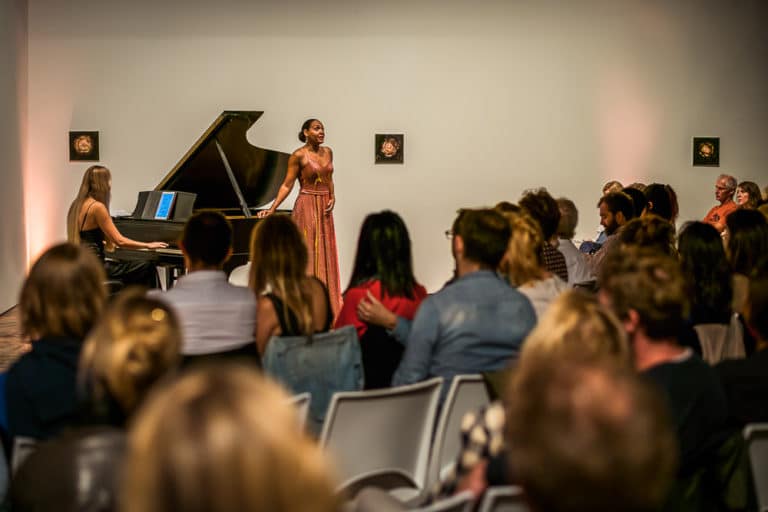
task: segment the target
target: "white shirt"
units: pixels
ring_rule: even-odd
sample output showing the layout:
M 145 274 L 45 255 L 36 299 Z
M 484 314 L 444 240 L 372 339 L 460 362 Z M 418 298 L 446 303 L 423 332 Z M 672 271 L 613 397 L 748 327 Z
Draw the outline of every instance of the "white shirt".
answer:
M 596 279 L 592 274 L 584 254 L 578 250 L 571 240 L 563 239 L 559 239 L 558 249 L 564 255 L 568 272 L 568 284 L 571 288 L 576 284 Z
M 250 289 L 229 284 L 224 271 L 214 270 L 201 270 L 192 272 L 178 279 L 174 287 L 166 292 L 155 291 L 150 294 L 169 304 L 178 316 L 183 336 L 182 355 L 198 355 L 233 350 L 255 342 L 254 336 L 256 320 L 256 297 Z
M 555 275 L 552 277 L 534 282 L 533 284 L 520 286 L 516 289 L 529 299 L 536 313 L 538 321 L 546 311 L 551 303 L 563 292 L 567 290 L 568 285 L 562 279 Z

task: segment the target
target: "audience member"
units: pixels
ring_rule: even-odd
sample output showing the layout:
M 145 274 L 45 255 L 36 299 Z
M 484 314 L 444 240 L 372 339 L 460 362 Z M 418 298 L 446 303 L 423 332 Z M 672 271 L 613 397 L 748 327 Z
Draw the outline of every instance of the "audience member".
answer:
M 748 278 L 754 270 L 759 260 L 768 254 L 768 221 L 759 211 L 744 209 L 739 209 L 726 218 L 726 249 L 733 274 L 734 293 L 733 300 L 733 310 L 741 314 L 745 315 L 748 287 Z
M 597 236 L 594 242 L 586 242 L 583 244 L 595 244 L 595 246 L 587 245 L 590 249 L 583 252 L 594 252 L 604 243 L 608 235 L 605 232 L 604 225 L 600 224 L 597 231 Z M 619 181 L 612 180 L 605 184 L 602 189 L 602 195 L 601 197 L 613 192 L 621 192 L 623 189 L 622 185 Z
M 618 241 L 618 230 L 625 224 L 635 216 L 632 200 L 629 196 L 620 192 L 612 192 L 604 196 L 599 200 L 598 205 L 601 225 L 604 226 L 607 237 L 605 241 L 599 249 L 593 254 L 587 255 L 587 260 L 590 270 L 593 275 L 598 276 L 601 268 L 606 257 L 612 250 Z
M 525 211 L 539 224 L 544 240 L 542 247 L 542 257 L 546 269 L 557 276 L 565 282 L 568 282 L 568 274 L 566 262 L 563 254 L 555 248 L 557 241 L 555 236 L 560 217 L 560 212 L 556 201 L 544 187 L 536 190 L 528 191 L 523 195 L 519 202 L 519 206 Z
M 665 184 L 664 186 L 668 194 L 670 202 L 671 210 L 671 218 L 669 219 L 672 225 L 675 226 L 679 215 L 679 204 L 677 194 L 670 184 Z
M 329 465 L 319 447 L 302 433 L 296 412 L 287 395 L 275 384 L 245 367 L 214 367 L 190 372 L 152 395 L 137 417 L 130 433 L 120 511 L 125 512 L 210 512 L 251 511 L 292 512 L 336 512 L 339 508 Z
M 622 192 L 629 196 L 632 200 L 633 207 L 634 213 L 634 217 L 638 217 L 642 215 L 647 205 L 648 201 L 645 194 L 641 190 L 634 188 L 627 187 L 622 190 Z
M 426 289 L 414 278 L 410 238 L 405 224 L 399 215 L 388 210 L 368 215 L 362 224 L 350 283 L 344 294 L 344 303 L 334 326 L 355 325 L 361 346 L 366 389 L 382 388 L 390 385 L 393 374 L 401 360 L 404 347 L 394 336 L 387 333 L 384 327 L 370 324 L 359 318 L 357 312 L 359 303 L 371 296 L 382 303 L 392 314 L 401 317 L 406 321 L 412 320 L 420 303 L 427 296 Z
M 490 209 L 462 210 L 454 221 L 452 229 L 452 249 L 458 276 L 455 282 L 425 299 L 418 310 L 411 329 L 403 358 L 393 378 L 393 385 L 409 384 L 434 376 L 446 378 L 445 391 L 454 375 L 502 369 L 511 359 L 516 358 L 525 337 L 535 324 L 536 315 L 528 299 L 506 283 L 496 272 L 506 250 L 510 236 L 509 224 L 502 214 Z
M 600 276 L 600 300 L 614 311 L 623 323 L 633 349 L 636 369 L 656 384 L 666 396 L 677 430 L 680 447 L 681 475 L 688 476 L 701 469 L 713 454 L 717 446 L 724 438 L 727 416 L 727 405 L 723 389 L 715 371 L 687 348 L 680 345 L 678 339 L 688 315 L 689 304 L 685 284 L 678 262 L 671 257 L 657 252 L 633 248 L 617 250 L 610 256 Z
M 499 267 L 500 272 L 507 277 L 510 284 L 515 287 L 530 300 L 536 312 L 537 318 L 541 317 L 554 299 L 567 288 L 566 282 L 550 272 L 544 266 L 542 256 L 542 248 L 545 243 L 539 226 L 528 214 L 520 212 L 504 214 L 510 224 L 511 234 L 506 252 Z
M 19 300 L 20 317 L 22 332 L 31 339 L 31 351 L 23 355 L 8 369 L 4 393 L 7 411 L 7 430 L 10 435 L 46 439 L 54 436 L 75 422 L 77 408 L 76 375 L 83 340 L 101 313 L 106 295 L 104 286 L 105 272 L 95 255 L 84 247 L 66 243 L 51 247 L 41 255 L 33 265 L 22 287 Z
M 742 181 L 736 188 L 734 199 L 739 208 L 752 209 L 757 209 L 763 201 L 760 193 L 760 189 L 756 183 L 749 181 Z
M 737 184 L 736 180 L 733 176 L 721 174 L 716 181 L 715 190 L 715 198 L 721 204 L 712 207 L 702 221 L 714 226 L 721 233 L 725 228 L 725 221 L 730 214 L 738 208 L 733 199 L 734 194 Z
M 187 221 L 179 244 L 188 273 L 180 278 L 174 287 L 157 297 L 170 305 L 177 315 L 181 325 L 183 340 L 181 351 L 187 363 L 211 358 L 226 357 L 240 357 L 259 360 L 253 336 L 256 328 L 256 300 L 252 290 L 230 284 L 222 267 L 232 252 L 232 227 L 222 214 L 212 211 L 204 211 L 194 215 Z
M 331 327 L 333 319 L 329 296 L 324 284 L 317 278 L 306 275 L 308 255 L 303 237 L 289 216 L 273 215 L 257 223 L 252 235 L 250 255 L 252 264 L 249 286 L 258 296 L 257 305 L 256 342 L 260 353 L 264 354 L 269 339 L 273 336 L 296 336 L 328 331 Z
M 624 188 L 629 188 L 638 190 L 644 193 L 647 185 L 639 182 L 635 182 Z
M 578 211 L 572 200 L 562 197 L 557 199 L 558 206 L 561 216 L 556 233 L 558 237 L 558 250 L 564 255 L 568 272 L 568 285 L 573 286 L 578 283 L 583 283 L 593 280 L 594 278 L 589 269 L 584 254 L 580 252 L 573 242 L 576 227 L 578 223 Z
M 127 289 L 117 296 L 84 343 L 79 365 L 79 386 L 87 404 L 86 412 L 89 423 L 113 426 L 123 428 L 134 412 L 141 404 L 154 384 L 177 368 L 180 357 L 179 353 L 182 342 L 180 327 L 173 310 L 163 302 L 151 297 L 146 297 L 141 289 Z
M 763 260 L 761 267 L 751 280 L 749 287 L 749 295 L 745 313 L 747 325 L 756 338 L 756 353 L 745 359 L 736 359 L 723 361 L 716 366 L 728 399 L 730 418 L 733 424 L 740 428 L 749 423 L 768 422 L 768 403 L 765 398 L 768 394 L 768 335 L 768 260 Z
M 670 195 L 667 186 L 659 183 L 652 183 L 646 187 L 645 191 L 646 203 L 644 209 L 640 210 L 636 210 L 636 216 L 643 215 L 656 215 L 669 222 L 673 222 L 673 207 Z
M 553 512 L 612 512 L 618 510 L 634 512 L 650 512 L 658 509 L 665 499 L 675 471 L 675 439 L 662 401 L 650 386 L 626 369 L 593 363 L 541 360 L 521 370 L 514 376 L 510 389 L 510 403 L 507 419 L 511 469 L 522 486 L 531 510 Z
M 675 230 L 673 225 L 667 220 L 653 214 L 633 219 L 625 224 L 618 234 L 619 240 L 622 246 L 630 246 L 654 249 L 671 256 L 676 256 L 677 252 L 675 246 Z
M 67 236 L 71 243 L 84 245 L 93 251 L 103 263 L 108 277 L 120 281 L 124 284 L 135 284 L 153 288 L 159 288 L 156 270 L 153 264 L 148 261 L 117 261 L 106 259 L 105 252 L 105 238 L 109 250 L 115 247 L 150 249 L 164 248 L 169 245 L 164 242 L 141 242 L 123 236 L 115 226 L 109 211 L 112 179 L 108 168 L 95 164 L 86 170 L 77 196 L 70 206 L 67 217 Z

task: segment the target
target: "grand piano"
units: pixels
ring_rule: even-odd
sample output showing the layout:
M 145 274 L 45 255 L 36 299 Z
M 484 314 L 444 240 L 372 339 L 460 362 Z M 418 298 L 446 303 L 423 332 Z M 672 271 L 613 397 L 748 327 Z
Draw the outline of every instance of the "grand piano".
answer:
M 286 174 L 289 154 L 253 146 L 247 141 L 246 132 L 264 113 L 257 111 L 224 111 L 155 188 L 155 192 L 174 191 L 181 193 L 168 220 L 146 219 L 147 203 L 154 194 L 140 193 L 136 208 L 130 217 L 115 218 L 114 222 L 120 232 L 127 237 L 141 241 L 164 241 L 169 243 L 169 249 L 155 251 L 118 249 L 108 256 L 117 259 L 132 260 L 136 259 L 149 260 L 171 267 L 169 276 L 173 276 L 176 269 L 183 268 L 183 260 L 178 245 L 186 220 L 193 211 L 215 210 L 225 215 L 233 226 L 233 254 L 225 266 L 226 272 L 248 261 L 250 234 L 257 220 L 256 211 L 273 200 Z

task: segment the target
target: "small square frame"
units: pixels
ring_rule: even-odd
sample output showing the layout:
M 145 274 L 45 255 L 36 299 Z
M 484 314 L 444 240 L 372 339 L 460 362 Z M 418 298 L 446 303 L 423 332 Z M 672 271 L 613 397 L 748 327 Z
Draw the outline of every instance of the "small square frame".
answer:
M 69 131 L 69 161 L 99 161 L 99 131 Z
M 719 167 L 720 153 L 720 137 L 693 137 L 693 166 L 708 166 Z
M 404 134 L 375 134 L 375 144 L 374 148 L 375 160 L 375 164 L 404 164 Z

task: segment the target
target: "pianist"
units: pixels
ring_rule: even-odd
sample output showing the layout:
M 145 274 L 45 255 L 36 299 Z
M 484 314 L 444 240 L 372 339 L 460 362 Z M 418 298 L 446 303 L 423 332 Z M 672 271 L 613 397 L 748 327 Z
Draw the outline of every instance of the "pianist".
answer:
M 105 259 L 105 239 L 109 248 L 117 247 L 137 249 L 153 249 L 164 248 L 169 245 L 164 242 L 141 242 L 123 236 L 116 227 L 109 213 L 109 202 L 111 194 L 111 173 L 106 167 L 95 165 L 86 170 L 77 196 L 71 205 L 67 217 L 67 235 L 70 242 L 87 246 L 104 262 L 106 272 L 109 279 L 121 281 L 124 285 L 135 284 L 153 288 L 159 288 L 157 274 L 154 264 L 146 261 L 114 261 Z
M 229 284 L 223 266 L 232 252 L 232 228 L 224 216 L 214 211 L 203 211 L 192 216 L 186 224 L 179 244 L 188 273 L 180 278 L 173 288 L 163 293 L 155 292 L 157 297 L 169 304 L 178 315 L 182 329 L 182 352 L 185 364 L 195 361 L 226 358 L 233 356 L 258 362 L 258 354 L 254 338 L 256 315 L 256 301 L 254 293 L 248 287 L 240 287 Z

